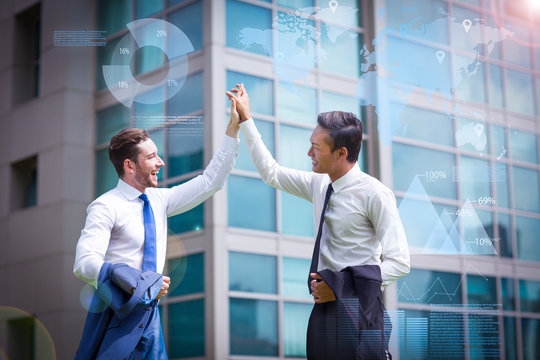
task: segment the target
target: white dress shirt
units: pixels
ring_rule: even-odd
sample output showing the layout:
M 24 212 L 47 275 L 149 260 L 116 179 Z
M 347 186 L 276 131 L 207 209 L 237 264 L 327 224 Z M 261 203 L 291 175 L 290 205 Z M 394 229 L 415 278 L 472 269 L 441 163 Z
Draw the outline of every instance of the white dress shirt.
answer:
M 332 183 L 333 190 L 324 219 L 318 270 L 327 269 L 339 271 L 348 266 L 369 265 L 380 265 L 384 287 L 410 271 L 410 259 L 406 236 L 399 215 L 394 194 L 391 190 L 376 179 L 361 171 L 356 163 L 350 171 Z M 249 119 L 239 125 L 243 134 L 253 161 L 264 182 L 278 189 L 300 197 L 313 203 L 313 214 L 315 234 L 318 228 L 326 191 L 330 181 L 329 175 L 296 170 L 280 166 L 264 145 L 252 119 Z
M 100 270 L 104 262 L 115 263 L 124 263 L 136 269 L 142 269 L 145 235 L 143 219 L 143 201 L 137 197 L 142 193 L 120 179 L 116 188 L 109 191 L 99 197 L 88 206 L 86 223 L 77 244 L 74 271 L 75 276 L 96 287 Z M 167 239 L 167 217 L 179 214 L 195 207 L 211 196 L 223 187 L 228 176 L 234 165 L 238 147 L 239 140 L 226 135 L 223 142 L 202 174 L 187 182 L 171 188 L 147 188 L 145 192 L 148 197 L 154 214 L 156 226 L 156 238 L 157 272 L 162 273 L 165 263 Z

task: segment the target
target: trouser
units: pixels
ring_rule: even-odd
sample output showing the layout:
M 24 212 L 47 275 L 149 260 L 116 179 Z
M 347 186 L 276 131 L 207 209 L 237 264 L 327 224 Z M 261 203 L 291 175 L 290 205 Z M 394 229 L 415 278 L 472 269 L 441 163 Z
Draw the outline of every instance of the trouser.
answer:
M 339 299 L 335 301 L 319 304 L 315 304 L 309 319 L 307 338 L 307 359 L 312 360 L 366 360 L 379 359 L 386 360 L 392 358 L 387 350 L 391 329 L 391 324 L 388 318 L 385 327 L 384 314 L 384 305 L 374 304 L 374 308 L 368 309 L 361 309 L 357 298 Z M 369 317 L 368 321 L 361 321 L 360 316 L 365 316 Z M 361 324 L 364 324 L 364 329 Z

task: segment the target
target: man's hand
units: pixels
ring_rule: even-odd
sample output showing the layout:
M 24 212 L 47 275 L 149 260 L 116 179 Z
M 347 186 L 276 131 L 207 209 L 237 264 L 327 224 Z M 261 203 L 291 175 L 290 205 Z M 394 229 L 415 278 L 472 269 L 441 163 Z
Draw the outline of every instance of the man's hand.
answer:
M 240 122 L 243 122 L 251 118 L 249 101 L 249 97 L 245 89 L 243 84 L 236 84 L 237 89 L 231 89 L 231 92 L 226 92 L 226 94 L 232 101 L 233 97 L 236 101 L 236 110 L 238 111 L 240 118 Z
M 310 273 L 310 277 L 316 280 L 312 280 L 310 285 L 315 303 L 324 303 L 329 302 L 337 300 L 334 293 L 330 288 L 322 279 L 320 275 L 316 273 Z
M 167 276 L 163 276 L 163 280 L 162 287 L 160 291 L 155 298 L 155 300 L 158 300 L 168 293 L 168 289 L 170 284 L 170 278 Z
M 235 97 L 231 97 L 233 98 L 230 98 L 231 102 L 231 110 L 230 119 L 229 123 L 227 127 L 226 134 L 234 138 L 238 138 L 239 128 L 240 118 L 237 109 L 236 110 L 237 105 L 237 101 Z

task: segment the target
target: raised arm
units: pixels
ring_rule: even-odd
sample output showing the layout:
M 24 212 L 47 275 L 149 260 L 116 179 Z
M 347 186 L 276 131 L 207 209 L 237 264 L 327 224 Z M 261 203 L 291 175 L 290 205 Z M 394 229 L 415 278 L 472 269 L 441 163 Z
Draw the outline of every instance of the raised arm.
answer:
M 235 110 L 238 112 L 240 120 L 240 128 L 244 136 L 250 154 L 253 162 L 257 169 L 263 181 L 267 184 L 278 189 L 311 201 L 313 196 L 312 183 L 315 173 L 309 172 L 301 171 L 280 166 L 265 146 L 250 114 L 249 99 L 247 92 L 242 84 L 238 84 L 237 89 L 233 89 L 226 93 L 231 101 L 231 114 Z
M 163 189 L 167 194 L 167 215 L 172 216 L 189 210 L 200 204 L 218 191 L 223 188 L 229 174 L 234 166 L 236 156 L 238 149 L 239 118 L 237 113 L 233 114 L 231 111 L 231 117 L 223 141 L 210 162 L 202 174 L 187 182 L 176 186 L 170 189 Z

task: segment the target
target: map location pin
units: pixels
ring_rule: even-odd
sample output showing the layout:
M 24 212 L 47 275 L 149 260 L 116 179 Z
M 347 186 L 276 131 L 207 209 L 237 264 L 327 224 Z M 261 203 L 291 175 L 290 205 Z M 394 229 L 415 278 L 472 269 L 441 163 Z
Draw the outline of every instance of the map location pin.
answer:
M 462 24 L 466 32 L 469 32 L 470 28 L 471 28 L 472 22 L 470 19 L 466 19 L 464 20 L 463 20 Z
M 480 136 L 482 133 L 484 129 L 484 126 L 481 124 L 479 123 L 475 125 L 475 130 L 478 137 L 480 137 Z
M 445 57 L 445 52 L 441 50 L 440 50 L 438 51 L 437 51 L 435 55 L 436 55 L 437 61 L 438 59 L 439 64 L 441 64 Z
M 332 12 L 335 13 L 336 10 L 338 6 L 338 1 L 334 0 L 330 0 L 332 1 L 329 1 L 329 7 L 330 7 Z

